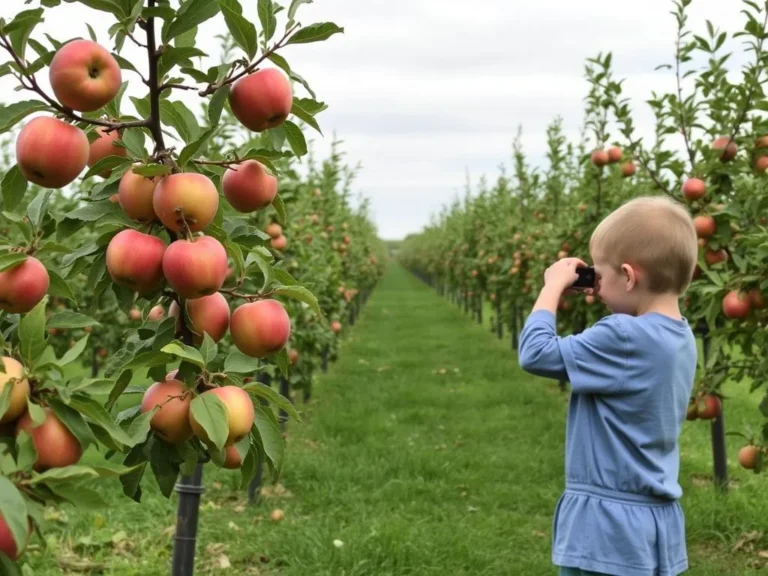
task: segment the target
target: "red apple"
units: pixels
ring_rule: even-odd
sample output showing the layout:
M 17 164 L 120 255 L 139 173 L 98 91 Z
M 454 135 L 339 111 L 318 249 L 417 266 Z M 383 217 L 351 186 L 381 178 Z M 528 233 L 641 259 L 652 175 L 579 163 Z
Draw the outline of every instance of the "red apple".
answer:
M 720 159 L 723 162 L 728 162 L 734 159 L 737 153 L 738 148 L 736 142 L 731 140 L 731 137 L 726 136 L 716 138 L 712 145 L 713 149 L 721 152 Z
M 25 546 L 20 550 L 7 523 L 1 513 L 0 516 L 0 552 L 4 553 L 12 561 L 17 561 Z M 28 519 L 28 524 L 27 539 L 31 535 L 32 529 L 32 523 Z
M 152 292 L 161 286 L 163 279 L 163 263 L 166 244 L 159 238 L 141 233 L 132 229 L 127 229 L 118 233 L 109 243 L 106 253 L 106 267 L 112 279 L 116 284 L 128 287 L 142 294 L 146 294 Z
M 691 403 L 693 404 L 689 404 L 686 415 L 686 420 L 691 421 L 698 419 L 699 415 L 698 412 L 698 408 L 696 403 Z
M 758 460 L 760 456 L 760 451 L 759 447 L 752 445 L 748 445 L 741 448 L 738 455 L 739 463 L 744 469 L 753 470 L 757 467 Z
M 156 321 L 160 320 L 164 317 L 165 313 L 164 308 L 160 305 L 156 305 L 150 309 L 150 311 L 147 316 L 148 320 L 152 321 Z
M 126 157 L 128 153 L 127 149 L 121 146 L 115 145 L 115 142 L 120 139 L 120 134 L 116 129 L 106 134 L 106 128 L 100 127 L 95 130 L 99 136 L 90 144 L 89 151 L 89 157 L 87 163 L 88 167 L 92 167 L 100 160 L 109 156 L 115 156 Z M 112 171 L 108 169 L 101 172 L 99 175 L 104 178 L 108 178 Z
M 150 412 L 156 405 L 161 407 L 151 418 L 150 427 L 160 438 L 171 444 L 180 444 L 188 440 L 193 434 L 189 419 L 192 396 L 183 381 L 171 378 L 161 382 L 155 382 L 146 390 L 141 403 L 141 413 Z
M 35 427 L 29 412 L 25 412 L 19 419 L 16 425 L 16 434 L 23 430 L 30 435 L 38 456 L 33 468 L 40 472 L 53 468 L 59 468 L 76 464 L 82 456 L 82 448 L 78 440 L 72 433 L 49 408 L 45 408 L 45 420 L 40 426 Z
M 709 420 L 715 419 L 720 414 L 722 407 L 721 401 L 719 397 L 711 394 L 706 394 L 703 399 L 703 408 L 699 407 L 697 414 L 700 419 Z
M 118 200 L 122 209 L 129 218 L 142 222 L 150 222 L 156 220 L 156 216 L 153 205 L 153 199 L 154 193 L 158 180 L 143 177 L 134 173 L 133 170 L 128 170 L 122 177 L 119 184 L 118 193 Z
M 288 355 L 289 361 L 291 365 L 296 365 L 298 362 L 299 358 L 299 354 L 298 350 L 292 348 L 288 350 Z
M 282 235 L 274 238 L 270 241 L 273 249 L 282 251 L 286 249 L 287 243 L 287 239 Z
M 731 291 L 723 298 L 722 309 L 725 316 L 732 319 L 741 319 L 746 317 L 749 313 L 751 309 L 751 304 L 749 295 L 745 293 L 735 291 Z
M 59 48 L 50 63 L 49 78 L 52 89 L 57 99 L 64 107 L 83 112 L 93 112 L 107 104 L 118 94 L 122 81 L 121 70 L 116 60 L 105 48 L 90 40 L 79 39 L 68 43 Z
M 761 174 L 765 174 L 768 169 L 768 156 L 761 156 L 756 160 L 755 164 L 755 168 L 757 172 Z
M 612 164 L 620 162 L 622 159 L 623 153 L 620 147 L 611 147 L 607 152 L 608 159 L 608 163 Z
M 248 213 L 263 209 L 270 205 L 278 192 L 278 182 L 276 178 L 267 172 L 262 164 L 254 160 L 248 160 L 226 171 L 222 179 L 222 191 L 229 203 L 237 210 L 244 213 Z
M 228 264 L 227 254 L 222 244 L 211 236 L 196 237 L 193 241 L 183 240 L 177 240 L 168 247 L 162 261 L 162 269 L 168 283 L 183 299 L 194 299 L 213 294 L 221 288 L 227 276 Z
M 342 326 L 340 322 L 338 321 L 334 321 L 330 323 L 330 328 L 332 332 L 337 334 L 342 331 Z
M 291 321 L 283 305 L 275 299 L 265 299 L 239 306 L 232 315 L 230 328 L 233 342 L 240 351 L 249 356 L 257 358 L 263 358 L 283 349 L 291 334 Z
M 291 112 L 293 100 L 291 83 L 283 72 L 275 68 L 268 68 L 257 71 L 242 78 L 233 85 L 229 95 L 229 103 L 234 115 L 244 126 L 250 130 L 259 132 L 276 127 L 283 123 Z
M 23 127 L 16 141 L 16 158 L 19 169 L 28 181 L 46 188 L 61 188 L 73 182 L 86 166 L 89 155 L 89 143 L 86 134 L 75 126 L 51 117 L 36 117 Z
M 0 309 L 7 312 L 19 314 L 28 312 L 44 299 L 50 285 L 50 278 L 46 269 L 40 261 L 29 255 L 26 260 L 0 273 Z
M 228 302 L 222 294 L 217 292 L 210 295 L 195 299 L 186 300 L 187 313 L 192 325 L 189 327 L 193 333 L 194 344 L 199 346 L 203 340 L 203 334 L 207 333 L 216 343 L 224 337 L 229 327 L 230 317 L 230 310 Z M 179 306 L 175 301 L 170 306 L 169 315 L 179 318 Z M 181 331 L 181 318 L 177 323 L 177 331 Z
M 728 257 L 727 253 L 723 248 L 718 250 L 707 250 L 704 255 L 706 261 L 709 266 L 713 266 L 721 262 L 727 261 Z
M 595 150 L 591 156 L 591 161 L 593 165 L 599 168 L 606 166 L 609 162 L 609 157 L 607 152 L 603 150 Z
M 252 399 L 246 391 L 236 386 L 224 386 L 211 389 L 202 394 L 216 395 L 224 404 L 226 408 L 229 432 L 225 445 L 230 446 L 238 442 L 248 435 L 254 422 L 255 414 Z M 189 416 L 189 421 L 195 436 L 204 441 L 209 441 L 208 435 L 201 425 L 196 421 L 191 410 Z
M 239 453 L 237 449 L 234 445 L 226 446 L 225 453 L 225 461 L 222 468 L 229 469 L 239 469 L 242 465 L 242 461 Z
M 627 162 L 622 164 L 620 168 L 621 177 L 625 178 L 633 176 L 636 174 L 637 169 L 636 165 L 632 162 Z
M 752 308 L 757 309 L 764 309 L 766 305 L 766 301 L 764 297 L 761 292 L 757 289 L 753 289 L 749 291 L 749 297 Z
M 698 200 L 704 197 L 706 193 L 706 185 L 703 180 L 696 178 L 690 178 L 683 183 L 682 192 L 685 198 L 691 201 Z
M 27 402 L 30 392 L 30 388 L 28 380 L 24 376 L 24 369 L 21 363 L 13 358 L 4 356 L 1 359 L 4 366 L 4 372 L 0 372 L 0 393 L 8 384 L 13 386 L 10 395 L 8 408 L 5 413 L 0 419 L 0 424 L 7 424 L 16 421 L 27 409 Z M 9 384 L 12 379 L 14 384 Z
M 136 308 L 132 308 L 129 312 L 129 319 L 132 321 L 136 321 L 141 320 L 142 316 L 142 314 L 140 310 Z
M 713 217 L 706 215 L 700 215 L 693 218 L 693 222 L 698 238 L 710 238 L 716 231 L 716 223 Z
M 156 185 L 153 201 L 154 211 L 164 226 L 175 232 L 183 231 L 185 221 L 191 232 L 201 231 L 211 223 L 217 213 L 219 202 L 218 192 L 212 181 L 204 175 L 195 173 L 180 173 L 165 177 Z
M 278 224 L 273 222 L 266 226 L 265 231 L 272 239 L 277 238 L 282 235 L 282 227 Z

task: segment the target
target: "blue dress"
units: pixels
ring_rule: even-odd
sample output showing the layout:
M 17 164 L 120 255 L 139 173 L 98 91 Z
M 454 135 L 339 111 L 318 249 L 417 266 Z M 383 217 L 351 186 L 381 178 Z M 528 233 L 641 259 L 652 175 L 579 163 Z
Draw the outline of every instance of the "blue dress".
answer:
M 524 370 L 539 376 L 569 380 L 572 390 L 567 418 L 565 491 L 557 503 L 553 523 L 553 564 L 617 576 L 674 576 L 688 569 L 684 516 L 678 501 L 683 493 L 679 483 L 679 439 L 695 377 L 697 350 L 694 336 L 686 320 L 677 320 L 654 312 L 635 317 L 618 313 L 604 318 L 580 334 L 560 338 L 556 333 L 555 315 L 540 309 L 529 316 L 520 335 L 519 361 Z

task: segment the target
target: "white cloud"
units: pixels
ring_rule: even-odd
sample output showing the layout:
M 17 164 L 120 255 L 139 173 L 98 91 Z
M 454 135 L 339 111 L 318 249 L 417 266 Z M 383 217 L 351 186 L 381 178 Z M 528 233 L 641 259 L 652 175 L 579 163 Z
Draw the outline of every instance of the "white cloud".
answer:
M 523 141 L 531 164 L 544 163 L 546 126 L 559 114 L 569 135 L 579 138 L 586 85 L 582 75 L 586 58 L 611 50 L 617 77 L 626 78 L 625 91 L 637 111 L 636 124 L 641 134 L 650 134 L 652 117 L 645 101 L 653 90 L 671 89 L 673 80 L 669 72 L 653 70 L 659 64 L 672 61 L 675 38 L 675 24 L 670 0 L 596 2 L 496 0 L 455 1 L 419 0 L 317 0 L 299 10 L 301 22 L 332 20 L 346 30 L 325 43 L 289 47 L 284 53 L 296 70 L 305 77 L 330 108 L 319 117 L 326 139 L 312 134 L 318 155 L 325 155 L 334 132 L 342 141 L 349 162 L 363 166 L 354 186 L 372 200 L 372 209 L 382 237 L 395 238 L 420 229 L 442 206 L 463 191 L 467 169 L 475 182 L 483 172 L 494 181 L 501 163 L 509 164 L 512 142 L 519 124 L 523 124 Z M 59 38 L 88 35 L 85 22 L 90 23 L 105 43 L 110 17 L 75 4 L 64 4 L 53 11 L 41 29 Z M 742 25 L 739 2 L 699 0 L 690 7 L 690 26 L 702 29 L 706 18 L 724 30 L 734 31 Z M 216 59 L 219 51 L 215 35 L 226 31 L 221 17 L 205 23 L 198 35 L 199 47 Z M 0 14 L 6 18 L 27 7 L 22 0 L 3 0 Z M 4 101 L 20 98 L 7 77 L 0 82 Z M 144 54 L 131 46 L 123 54 L 133 62 L 143 63 Z M 243 2 L 247 16 L 255 21 L 255 2 Z M 195 95 L 181 92 L 178 96 L 196 109 Z M 140 83 L 132 93 L 140 94 Z

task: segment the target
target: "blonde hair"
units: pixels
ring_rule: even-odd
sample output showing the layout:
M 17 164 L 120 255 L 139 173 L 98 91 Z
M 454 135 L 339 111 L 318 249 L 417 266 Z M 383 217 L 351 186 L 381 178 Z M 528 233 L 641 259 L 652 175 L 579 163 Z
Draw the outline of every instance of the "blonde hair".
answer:
M 681 204 L 669 198 L 661 197 L 638 197 L 626 203 L 603 219 L 594 231 L 590 240 L 590 251 L 593 258 L 603 260 L 617 270 L 625 263 L 642 270 L 649 291 L 653 293 L 673 292 L 683 294 L 691 281 L 698 255 L 697 237 L 691 216 Z

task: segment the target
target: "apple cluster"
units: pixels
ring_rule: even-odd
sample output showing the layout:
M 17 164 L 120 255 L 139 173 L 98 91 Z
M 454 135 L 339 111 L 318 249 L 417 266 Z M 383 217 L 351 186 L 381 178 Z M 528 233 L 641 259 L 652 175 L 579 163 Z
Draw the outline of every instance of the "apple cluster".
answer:
M 591 161 L 594 166 L 601 169 L 610 164 L 616 164 L 622 161 L 623 155 L 623 150 L 615 145 L 606 151 L 601 149 L 593 151 L 591 157 Z M 633 161 L 626 161 L 620 165 L 620 174 L 625 178 L 635 175 L 637 168 Z

